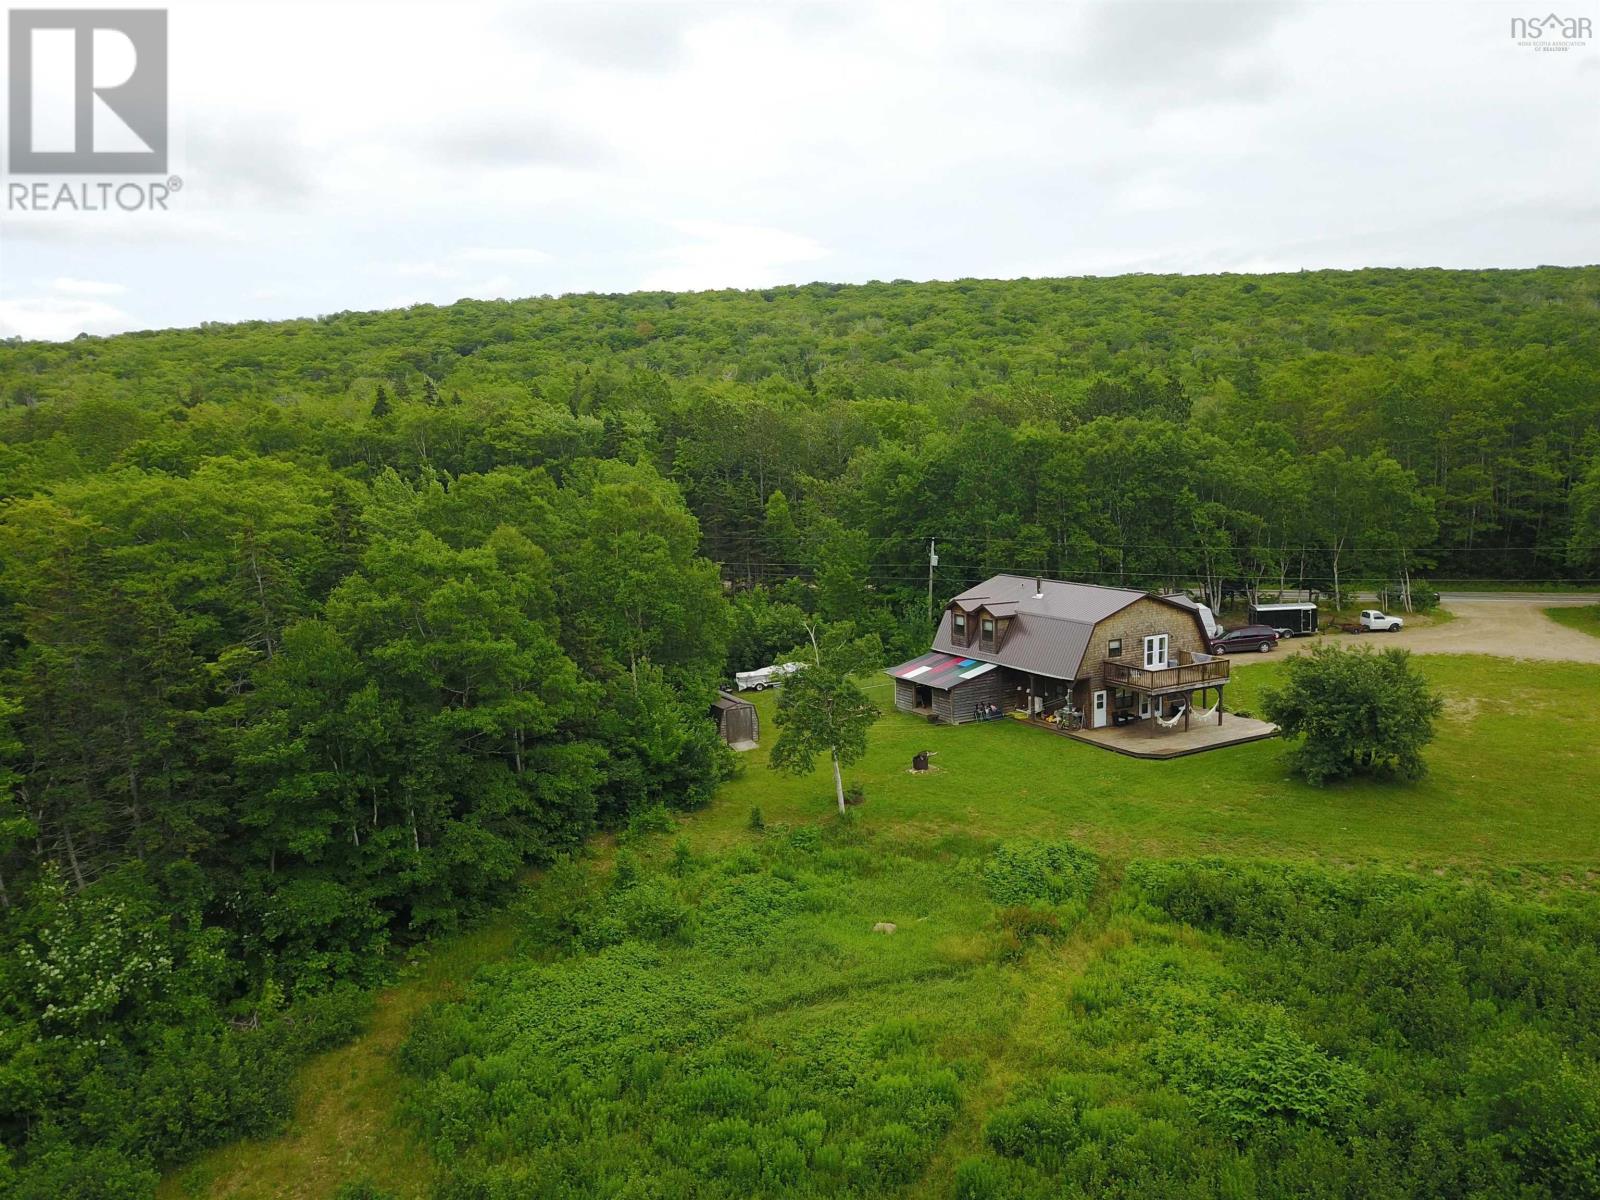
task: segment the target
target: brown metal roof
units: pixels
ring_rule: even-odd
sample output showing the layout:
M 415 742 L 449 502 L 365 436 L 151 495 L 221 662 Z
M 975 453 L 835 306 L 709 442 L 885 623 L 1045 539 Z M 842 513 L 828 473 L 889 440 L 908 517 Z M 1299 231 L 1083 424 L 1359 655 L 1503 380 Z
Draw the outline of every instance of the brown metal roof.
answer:
M 1015 616 L 998 651 L 976 653 L 973 648 L 956 646 L 951 640 L 949 607 L 943 614 L 933 642 L 934 651 L 968 656 L 1036 674 L 1067 680 L 1078 678 L 1094 625 L 1149 594 L 1143 591 L 1000 574 L 953 598 L 953 603 L 970 613 L 985 605 Z

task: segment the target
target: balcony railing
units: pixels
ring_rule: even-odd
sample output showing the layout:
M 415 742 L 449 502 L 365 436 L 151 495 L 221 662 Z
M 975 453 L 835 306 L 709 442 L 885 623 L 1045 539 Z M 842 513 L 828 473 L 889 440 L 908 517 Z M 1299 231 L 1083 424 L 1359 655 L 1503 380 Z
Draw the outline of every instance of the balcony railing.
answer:
M 1161 668 L 1149 668 L 1115 660 L 1102 660 L 1101 676 L 1107 684 L 1148 692 L 1164 692 L 1219 684 L 1228 682 L 1231 664 L 1228 659 L 1196 652 L 1179 650 L 1176 664 Z

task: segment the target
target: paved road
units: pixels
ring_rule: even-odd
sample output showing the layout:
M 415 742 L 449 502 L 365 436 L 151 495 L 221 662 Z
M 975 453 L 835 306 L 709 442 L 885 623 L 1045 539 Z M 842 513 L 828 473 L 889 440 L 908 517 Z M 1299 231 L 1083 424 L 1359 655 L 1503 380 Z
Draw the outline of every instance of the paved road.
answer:
M 1292 639 L 1281 644 L 1278 653 L 1303 653 L 1322 640 L 1345 645 L 1400 646 L 1418 653 L 1472 653 L 1515 658 L 1600 663 L 1600 638 L 1557 624 L 1542 613 L 1542 608 L 1600 603 L 1600 594 L 1488 592 L 1441 593 L 1441 605 L 1456 618 L 1440 624 L 1408 628 L 1396 633 L 1330 634 L 1317 638 Z M 1241 665 L 1272 660 L 1277 654 L 1240 654 L 1232 656 Z

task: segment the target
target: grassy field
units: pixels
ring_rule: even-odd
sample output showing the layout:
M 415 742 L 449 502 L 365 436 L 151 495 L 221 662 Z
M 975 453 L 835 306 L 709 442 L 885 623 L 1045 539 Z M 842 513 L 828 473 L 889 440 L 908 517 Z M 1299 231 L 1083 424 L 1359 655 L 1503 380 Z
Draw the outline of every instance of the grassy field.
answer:
M 1113 917 L 1113 888 L 1131 860 L 1206 856 L 1404 869 L 1490 881 L 1533 896 L 1590 888 L 1600 873 L 1600 812 L 1588 798 L 1600 793 L 1600 724 L 1592 667 L 1433 655 L 1417 662 L 1448 701 L 1425 781 L 1412 785 L 1357 783 L 1316 790 L 1286 778 L 1275 739 L 1166 762 L 1134 760 L 1006 720 L 952 729 L 893 712 L 886 678 L 866 681 L 885 714 L 874 729 L 867 758 L 847 773 L 866 790 L 849 834 L 872 848 L 868 858 L 789 862 L 781 849 L 761 870 L 804 883 L 808 899 L 776 926 L 752 924 L 743 937 L 696 940 L 640 967 L 614 947 L 578 961 L 570 975 L 493 974 L 465 1007 L 488 1029 L 525 1031 L 494 1046 L 501 1071 L 531 1073 L 552 1044 L 572 1048 L 573 1030 L 543 1026 L 550 1003 L 583 1013 L 606 1012 L 606 996 L 631 998 L 667 1030 L 684 1021 L 708 1031 L 694 1070 L 728 1071 L 827 1119 L 843 1140 L 825 1155 L 841 1186 L 867 1186 L 850 1172 L 873 1160 L 877 1110 L 835 1109 L 804 1072 L 830 1029 L 850 1030 L 844 1054 L 867 1090 L 905 1074 L 942 1096 L 952 1070 L 960 1097 L 901 1148 L 917 1162 L 918 1194 L 950 1195 L 994 1113 L 1050 1070 L 1072 1067 L 1058 1039 L 1082 1034 L 1064 1014 L 1086 986 L 1126 990 L 1117 955 L 1178 955 L 1191 965 L 1217 960 L 1218 946 L 1179 926 Z M 435 1000 L 456 998 L 475 969 L 504 960 L 527 927 L 526 913 L 439 946 L 410 976 L 380 995 L 371 1032 L 307 1065 L 294 1124 L 282 1138 L 224 1148 L 166 1180 L 163 1196 L 328 1197 L 341 1182 L 365 1179 L 403 1198 L 428 1195 L 433 1161 L 397 1104 L 410 1090 L 393 1057 L 418 1013 Z M 703 930 L 750 920 L 735 885 L 752 845 L 787 845 L 785 829 L 835 825 L 826 773 L 796 780 L 766 768 L 775 697 L 758 695 L 764 742 L 707 810 L 680 818 L 679 829 L 638 846 L 646 861 L 663 865 L 680 837 L 699 866 L 668 888 Z M 1003 956 L 976 870 L 996 838 L 1065 838 L 1101 857 L 1101 885 L 1072 916 L 1070 937 L 1015 964 Z M 1239 669 L 1229 694 L 1230 709 L 1253 711 L 1282 666 L 1268 660 Z M 592 1095 L 571 1121 L 636 1124 L 655 1119 L 612 1095 Z M 670 1055 L 658 1103 L 687 1104 L 704 1084 Z M 592 1166 L 582 1143 L 560 1151 L 559 1139 L 527 1161 L 580 1176 Z M 909 1044 L 885 1052 L 885 1013 L 909 1021 Z M 458 1102 L 438 1079 L 421 1109 L 436 1116 Z M 426 1127 L 433 1146 L 473 1143 L 476 1133 Z M 680 985 L 694 1003 L 686 1012 L 654 1006 Z M 897 920 L 903 930 L 891 944 L 869 932 L 874 920 Z M 911 755 L 929 749 L 935 770 L 911 774 Z M 812 956 L 778 957 L 765 946 L 813 946 Z M 542 1105 L 581 1104 L 551 1083 Z M 603 1149 L 626 1159 L 630 1142 L 619 1132 Z M 688 1134 L 664 1124 L 653 1147 Z M 751 809 L 760 808 L 767 835 L 751 833 Z M 602 1022 L 596 1045 L 624 1036 Z M 786 1116 L 750 1114 L 757 1129 Z M 667 1153 L 660 1171 L 687 1169 Z M 555 986 L 578 991 L 547 1003 Z
M 1556 606 L 1543 609 L 1544 614 L 1560 624 L 1600 638 L 1600 605 L 1588 606 Z
M 1600 1086 L 1593 997 L 1600 988 L 1600 903 L 1574 888 L 1487 887 L 1418 871 L 1215 859 L 1124 860 L 1060 840 L 881 827 L 860 816 L 798 825 L 748 823 L 712 852 L 694 854 L 676 830 L 634 842 L 610 871 L 570 870 L 526 907 L 518 956 L 483 973 L 461 1001 L 424 1014 L 401 1056 L 415 1090 L 406 1110 L 438 1157 L 442 1196 L 811 1198 L 883 1195 L 949 1200 L 1322 1195 L 1400 1198 L 1593 1195 L 1600 1184 Z
M 978 836 L 1064 836 L 1115 857 L 1209 854 L 1461 868 L 1495 872 L 1526 867 L 1589 875 L 1600 868 L 1600 809 L 1585 799 L 1600 793 L 1600 718 L 1594 669 L 1580 664 L 1535 664 L 1473 656 L 1427 656 L 1414 660 L 1446 698 L 1447 709 L 1428 757 L 1431 774 L 1415 786 L 1361 781 L 1317 790 L 1287 778 L 1280 762 L 1284 746 L 1275 739 L 1165 762 L 1131 759 L 1007 720 L 949 728 L 894 712 L 887 678 L 871 682 L 873 698 L 887 712 L 874 731 L 868 757 L 847 774 L 867 791 L 860 815 L 878 829 L 935 837 L 956 831 Z M 711 847 L 735 837 L 756 806 L 769 822 L 816 821 L 827 813 L 828 783 L 823 777 L 792 779 L 767 770 L 764 748 L 745 755 L 745 774 L 725 787 L 712 808 L 692 821 L 689 834 L 698 847 Z M 1229 710 L 1255 712 L 1282 664 L 1252 661 L 1239 667 L 1228 691 Z M 933 752 L 934 771 L 922 776 L 909 772 L 910 757 L 923 748 Z M 773 737 L 771 694 L 758 697 L 766 745 Z

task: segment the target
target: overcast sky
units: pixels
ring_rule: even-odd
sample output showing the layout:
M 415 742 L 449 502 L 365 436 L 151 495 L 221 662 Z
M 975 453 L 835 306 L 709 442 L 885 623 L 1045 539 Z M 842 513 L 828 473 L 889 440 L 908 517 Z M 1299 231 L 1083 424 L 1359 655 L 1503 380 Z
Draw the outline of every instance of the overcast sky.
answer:
M 1561 54 L 1517 46 L 1509 22 L 1530 7 L 1487 3 L 800 3 L 248 4 L 209 0 L 170 5 L 173 168 L 185 182 L 169 213 L 0 215 L 0 336 L 46 337 L 559 292 L 748 287 L 797 282 L 1392 266 L 1516 266 L 1600 263 L 1600 40 Z M 1600 22 L 1600 0 L 1560 1 L 1560 11 Z

